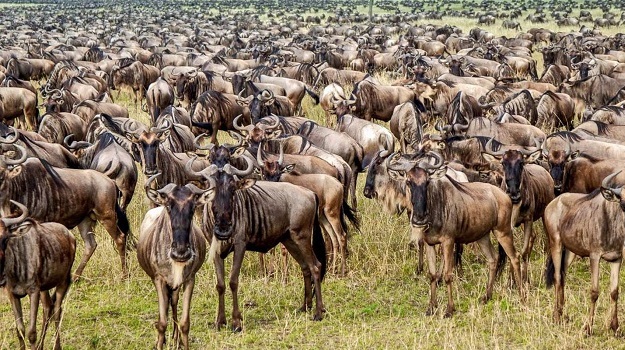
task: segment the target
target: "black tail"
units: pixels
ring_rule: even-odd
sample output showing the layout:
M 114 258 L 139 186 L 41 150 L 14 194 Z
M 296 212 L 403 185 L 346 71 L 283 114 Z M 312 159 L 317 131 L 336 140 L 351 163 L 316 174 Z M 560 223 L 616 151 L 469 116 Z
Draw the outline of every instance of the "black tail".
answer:
M 320 99 L 318 95 L 313 91 L 308 88 L 305 88 L 305 90 L 315 102 L 315 105 L 319 104 Z
M 342 203 L 340 219 L 343 231 L 347 234 L 348 230 L 347 223 L 345 219 L 346 217 L 350 221 L 354 228 L 360 232 L 360 223 L 359 219 L 356 215 L 356 211 L 348 205 L 346 198 L 345 198 Z
M 136 247 L 136 241 L 134 237 L 131 232 L 129 222 L 126 214 L 121 208 L 117 200 L 116 202 L 115 208 L 117 216 L 117 226 L 126 236 L 126 245 L 127 249 L 134 250 Z
M 318 214 L 315 214 L 315 217 L 313 230 L 312 245 L 313 251 L 317 259 L 321 264 L 320 278 L 323 282 L 327 269 L 327 256 L 325 243 L 321 229 Z
M 212 134 L 213 130 L 213 127 L 211 123 L 204 123 L 192 121 L 192 126 L 202 129 L 207 130 L 209 134 Z
M 496 279 L 497 277 L 498 279 L 502 272 L 507 260 L 507 255 L 501 244 L 498 244 L 498 248 L 499 254 L 497 263 L 496 274 Z
M 551 254 L 549 254 L 546 265 L 545 274 L 545 280 L 547 288 L 551 288 L 555 281 L 554 274 L 555 276 L 555 266 L 552 259 Z M 561 265 L 560 269 L 561 273 L 561 278 L 562 284 L 564 284 L 565 272 L 566 263 L 567 255 L 567 250 L 562 248 Z

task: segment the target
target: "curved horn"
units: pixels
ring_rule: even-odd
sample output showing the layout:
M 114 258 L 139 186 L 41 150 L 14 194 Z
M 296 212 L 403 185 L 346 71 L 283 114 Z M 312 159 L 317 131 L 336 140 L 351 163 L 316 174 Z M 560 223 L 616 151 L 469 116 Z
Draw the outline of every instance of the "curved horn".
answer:
M 279 166 L 282 166 L 284 159 L 284 146 L 283 142 L 280 142 L 279 149 L 279 157 L 277 162 Z
M 194 176 L 202 178 L 204 174 L 203 173 L 202 171 L 198 172 L 194 171 L 192 167 L 193 162 L 197 159 L 197 156 L 194 156 L 188 160 L 185 164 L 185 165 L 184 169 L 186 173 L 191 175 Z
M 254 168 L 253 160 L 246 156 L 242 156 L 245 160 L 247 164 L 247 168 L 244 170 L 240 170 L 233 166 L 229 164 L 227 164 L 223 167 L 223 171 L 232 175 L 236 175 L 240 177 L 244 177 L 252 173 L 252 172 Z
M 5 158 L 5 163 L 8 165 L 17 165 L 21 164 L 27 160 L 28 156 L 28 155 L 25 148 L 21 146 L 16 144 L 17 145 L 13 145 L 21 152 L 21 154 L 20 158 L 16 159 Z
M 469 127 L 468 123 L 467 125 L 459 124 L 455 124 L 457 125 L 453 125 L 453 130 L 456 132 L 461 132 L 466 131 Z
M 414 167 L 416 163 L 416 161 L 405 161 L 407 160 L 395 161 L 395 160 L 400 154 L 396 152 L 393 152 L 387 159 L 386 157 L 385 163 L 388 169 L 396 171 L 407 171 Z
M 262 149 L 261 145 L 259 145 L 257 153 L 257 163 L 262 167 L 264 167 L 264 161 L 262 159 Z
M 274 120 L 274 123 L 265 126 L 265 125 L 259 123 L 259 127 L 263 130 L 271 130 L 275 129 L 280 126 L 280 121 L 279 117 L 272 113 L 269 117 L 270 119 Z
M 11 134 L 11 132 L 14 136 L 10 138 L 8 137 L 6 138 L 0 137 L 0 143 L 8 144 L 12 144 L 16 142 L 19 138 L 20 134 L 19 135 L 19 130 L 12 127 L 9 127 L 10 133 L 8 134 Z
M 155 174 L 148 178 L 149 179 L 145 182 L 144 187 L 145 189 L 149 189 L 151 185 L 151 184 L 157 177 L 161 175 L 160 171 L 159 173 Z
M 426 156 L 432 158 L 436 159 L 434 164 L 430 164 L 427 160 L 423 160 L 418 163 L 419 167 L 425 170 L 432 170 L 439 169 L 444 163 L 444 159 L 439 153 L 431 151 L 426 154 Z
M 69 141 L 71 141 L 74 136 L 73 134 L 70 134 L 65 137 L 63 142 L 66 148 L 73 150 L 90 147 L 92 144 L 88 142 L 84 141 L 72 141 L 70 145 Z
M 203 133 L 194 138 L 194 145 L 196 149 L 201 150 L 211 150 L 215 145 L 211 143 L 205 146 L 202 146 L 199 141 L 204 137 L 208 136 L 207 135 L 206 133 Z
M 8 227 L 22 223 L 27 217 L 29 213 L 27 207 L 24 205 L 20 203 L 13 200 L 10 200 L 10 204 L 11 203 L 17 207 L 18 207 L 21 212 L 20 216 L 15 218 L 3 218 L 1 219 L 6 227 Z
M 173 123 L 168 117 L 166 120 L 165 118 L 163 125 L 160 127 L 152 127 L 150 130 L 151 132 L 156 133 L 161 133 L 166 131 L 172 128 L 174 124 Z
M 240 117 L 242 117 L 242 114 L 239 114 L 233 121 L 233 125 L 236 130 L 249 132 L 253 130 L 254 129 L 254 125 L 251 124 L 247 126 L 240 126 L 238 122 Z

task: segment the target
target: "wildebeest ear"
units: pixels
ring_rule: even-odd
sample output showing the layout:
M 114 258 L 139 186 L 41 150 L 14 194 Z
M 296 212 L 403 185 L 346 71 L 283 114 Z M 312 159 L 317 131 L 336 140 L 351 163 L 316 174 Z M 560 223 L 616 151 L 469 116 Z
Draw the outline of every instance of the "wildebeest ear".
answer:
M 289 164 L 285 166 L 284 167 L 282 170 L 283 173 L 291 173 L 294 169 L 295 165 L 293 164 Z
M 132 156 L 135 162 L 141 163 L 141 159 L 139 151 L 139 149 L 136 144 L 132 143 L 131 146 L 131 150 Z
M 431 174 L 430 177 L 432 179 L 439 179 L 445 176 L 447 171 L 447 166 L 442 166 Z
M 499 160 L 494 156 L 488 153 L 484 152 L 481 153 L 481 154 L 485 161 L 486 160 L 488 162 L 498 162 Z
M 436 141 L 436 144 L 439 149 L 444 150 L 446 147 L 446 143 L 443 141 Z
M 541 156 L 541 150 L 538 150 L 526 156 L 524 156 L 526 164 L 527 163 L 535 163 Z
M 135 134 L 127 132 L 126 134 L 125 132 L 125 137 L 130 141 L 134 143 L 138 143 L 139 141 Z
M 243 179 L 239 181 L 238 180 L 237 185 L 238 189 L 241 190 L 246 189 L 251 187 L 256 183 L 256 179 Z
M 389 169 L 388 168 L 388 172 L 391 179 L 397 181 L 405 181 L 406 179 L 406 177 L 405 172 Z
M 168 129 L 158 134 L 158 138 L 160 141 L 164 141 L 168 138 L 170 134 L 170 130 Z
M 8 178 L 13 178 L 17 176 L 21 173 L 22 169 L 22 166 L 20 165 L 18 165 L 16 166 L 10 170 L 8 174 Z
M 211 188 L 205 191 L 197 197 L 196 202 L 197 204 L 202 205 L 206 204 L 210 202 L 214 199 L 215 193 L 215 192 L 214 188 Z
M 147 189 L 146 193 L 149 199 L 156 204 L 160 206 L 167 204 L 167 196 L 168 195 L 159 193 L 157 190 L 153 189 Z
M 602 188 L 601 187 L 601 192 L 603 196 L 607 201 L 614 202 L 619 202 L 620 199 L 616 196 L 614 194 L 610 189 Z
M 282 134 L 282 130 L 280 129 L 276 129 L 278 130 L 274 130 L 267 138 L 269 139 L 273 139 L 277 138 Z
M 24 222 L 17 227 L 11 230 L 14 235 L 16 236 L 20 236 L 26 234 L 30 230 L 32 226 L 32 222 L 29 221 L 25 221 L 27 222 Z
M 239 157 L 243 155 L 246 149 L 245 147 L 238 147 L 232 151 L 231 152 L 231 156 L 235 158 Z
M 576 151 L 571 153 L 567 158 L 567 161 L 570 161 L 575 159 L 579 156 L 580 152 L 581 151 L 577 150 Z

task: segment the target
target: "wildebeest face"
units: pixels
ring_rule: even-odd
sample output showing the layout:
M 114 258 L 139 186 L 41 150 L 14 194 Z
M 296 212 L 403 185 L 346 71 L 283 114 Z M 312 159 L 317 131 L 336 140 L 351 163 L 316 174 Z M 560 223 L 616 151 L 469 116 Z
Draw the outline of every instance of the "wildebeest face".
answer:
M 190 242 L 192 221 L 196 205 L 201 205 L 211 201 L 214 193 L 214 187 L 203 191 L 193 185 L 180 186 L 171 184 L 160 190 L 148 189 L 148 197 L 156 203 L 164 206 L 169 213 L 172 236 L 172 241 L 170 249 L 170 258 L 177 262 L 186 262 L 192 259 L 196 253 L 193 249 Z
M 292 163 L 283 167 L 276 161 L 264 161 L 261 171 L 262 178 L 266 181 L 279 182 L 282 174 L 291 172 L 295 166 Z
M 446 175 L 447 168 L 443 166 L 439 168 L 424 169 L 419 166 L 415 166 L 406 172 L 393 170 L 388 170 L 391 177 L 398 181 L 401 180 L 405 181 L 409 192 L 410 199 L 412 206 L 412 214 L 410 219 L 412 227 L 427 229 L 431 222 L 429 214 L 429 209 L 427 204 L 428 192 L 428 186 L 431 180 L 437 180 Z
M 388 158 L 389 153 L 383 151 L 378 153 L 369 165 L 367 172 L 366 180 L 364 189 L 363 193 L 366 198 L 373 199 L 377 197 L 377 189 L 384 187 L 384 184 L 391 180 L 388 175 L 387 170 L 385 163 L 387 156 Z M 382 152 L 386 153 L 384 157 L 382 154 Z
M 215 220 L 214 229 L 215 238 L 222 240 L 226 240 L 230 238 L 233 232 L 233 220 L 236 192 L 243 189 L 249 188 L 255 184 L 255 180 L 251 179 L 245 179 L 239 180 L 233 175 L 229 174 L 225 171 L 219 170 L 213 177 L 216 183 L 215 192 L 215 197 L 212 203 L 211 209 Z
M 159 146 L 169 136 L 169 132 L 167 129 L 166 131 L 155 133 L 143 131 L 141 135 L 138 137 L 133 134 L 128 133 L 127 138 L 138 146 L 140 157 L 140 162 L 142 165 L 144 174 L 150 176 L 156 174 L 158 171 Z
M 549 153 L 547 158 L 550 170 L 549 169 L 550 174 L 554 181 L 554 188 L 556 195 L 560 194 L 562 189 L 563 183 L 564 173 L 565 167 L 567 162 L 576 158 L 579 152 L 575 152 L 568 155 L 566 151 L 560 150 L 553 150 Z
M 515 150 L 510 150 L 505 152 L 502 158 L 502 162 L 504 173 L 506 188 L 506 192 L 510 197 L 513 204 L 518 204 L 521 200 L 521 196 L 522 176 L 524 165 L 524 159 L 522 154 Z

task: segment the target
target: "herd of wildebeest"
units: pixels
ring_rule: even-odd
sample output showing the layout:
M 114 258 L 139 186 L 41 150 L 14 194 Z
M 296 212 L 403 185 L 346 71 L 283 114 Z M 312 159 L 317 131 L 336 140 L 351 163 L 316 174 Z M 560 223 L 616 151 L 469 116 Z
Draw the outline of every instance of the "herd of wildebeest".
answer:
M 322 282 L 326 271 L 343 276 L 347 271 L 348 224 L 359 230 L 356 189 L 358 175 L 366 176 L 364 195 L 392 214 L 408 213 L 412 245 L 419 250 L 418 272 L 427 260 L 430 285 L 429 316 L 437 310 L 436 286 L 444 280 L 449 297 L 444 316 L 453 315 L 453 268 L 459 266 L 464 244 L 476 242 L 487 260 L 488 278 L 484 302 L 491 299 L 494 281 L 509 259 L 513 281 L 523 301 L 527 296 L 528 264 L 536 236 L 532 223 L 541 219 L 547 236 L 546 285 L 555 285 L 554 321 L 560 322 L 564 301 L 564 272 L 575 256 L 591 258 L 591 308 L 585 330 L 591 333 L 598 292 L 600 259 L 610 262 L 611 329 L 618 330 L 617 306 L 619 274 L 625 240 L 624 212 L 625 156 L 625 35 L 603 36 L 598 22 L 582 10 L 579 17 L 595 25 L 561 33 L 533 27 L 511 39 L 477 27 L 467 32 L 450 25 L 416 24 L 427 17 L 418 11 L 368 17 L 344 9 L 326 17 L 259 11 L 264 20 L 247 12 L 209 14 L 164 3 L 160 15 L 125 4 L 112 12 L 60 3 L 35 12 L 20 8 L 2 13 L 0 28 L 0 199 L 2 211 L 0 245 L 0 279 L 14 310 L 20 347 L 42 345 L 49 322 L 56 321 L 55 349 L 60 348 L 59 327 L 62 303 L 72 280 L 79 278 L 97 246 L 93 227 L 99 222 L 114 241 L 125 276 L 128 249 L 135 248 L 140 267 L 153 279 L 159 302 L 157 349 L 163 348 L 170 306 L 174 322 L 174 340 L 188 349 L 191 301 L 196 273 L 206 259 L 214 264 L 219 298 L 216 327 L 226 326 L 224 258 L 234 254 L 229 286 L 233 294 L 232 330 L 241 330 L 242 317 L 237 296 L 239 274 L 245 250 L 265 253 L 279 244 L 300 264 L 304 279 L 304 310 L 314 309 L 314 320 L 323 319 Z M 144 192 L 152 203 L 134 240 L 126 214 L 141 172 L 146 178 Z M 527 4 L 511 8 L 504 26 L 511 29 L 517 11 L 553 18 L 573 18 L 570 3 Z M 325 122 L 309 120 L 301 104 L 306 94 L 325 111 Z M 129 110 L 118 102 L 120 90 L 127 90 L 134 99 L 129 108 L 147 116 L 148 124 L 129 117 Z M 77 226 L 85 247 L 78 267 L 71 273 L 77 244 L 69 230 Z M 26 332 L 19 300 L 28 294 L 31 305 L 29 328 Z M 35 321 L 40 300 L 45 318 L 38 343 Z M 605 19 L 619 21 L 607 4 L 594 2 L 587 5 L 603 8 Z M 503 17 L 497 13 L 459 13 L 485 25 L 482 16 Z M 519 252 L 513 243 L 513 228 L 523 225 Z M 229 133 L 231 142 L 219 144 L 218 131 Z M 490 9 L 498 3 L 485 0 L 474 8 Z M 182 313 L 178 319 L 177 304 L 182 290 Z M 491 243 L 491 231 L 500 248 L 497 254 Z M 542 54 L 545 67 L 538 67 L 535 58 Z M 436 264 L 436 255 L 442 255 L 442 270 Z M 419 9 L 418 1 L 402 3 Z M 380 4 L 393 9 L 393 1 Z

